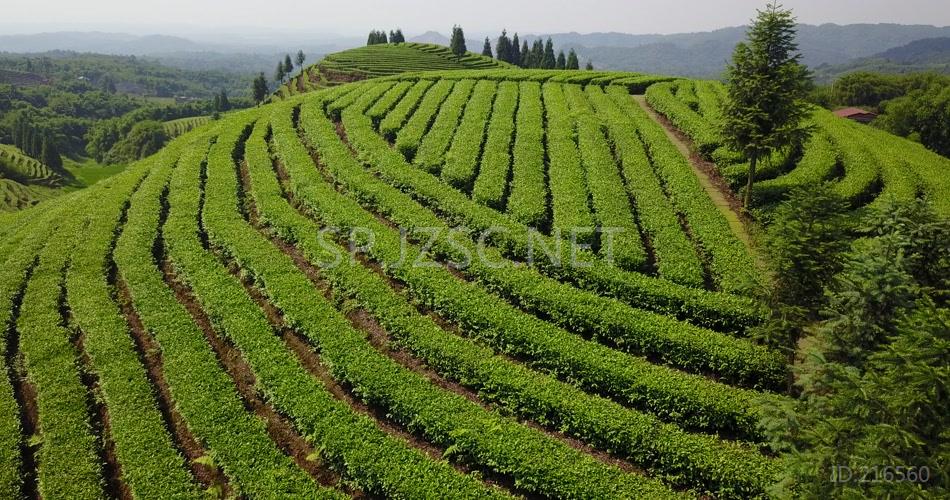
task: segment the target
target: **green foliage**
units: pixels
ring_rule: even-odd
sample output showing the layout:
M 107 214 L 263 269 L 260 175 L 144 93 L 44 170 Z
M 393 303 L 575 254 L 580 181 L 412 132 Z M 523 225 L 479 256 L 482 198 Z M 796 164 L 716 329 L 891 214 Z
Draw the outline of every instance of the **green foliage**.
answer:
M 798 62 L 802 56 L 797 51 L 795 20 L 790 10 L 782 10 L 778 4 L 770 3 L 757 16 L 748 31 L 748 41 L 738 44 L 728 69 L 728 87 L 729 99 L 725 109 L 723 127 L 724 139 L 734 150 L 739 151 L 750 161 L 747 189 L 745 195 L 745 207 L 750 206 L 757 161 L 775 151 L 795 147 L 805 140 L 808 130 L 801 125 L 810 111 L 804 103 L 810 84 L 808 70 Z
M 450 43 L 450 49 L 457 59 L 460 59 L 467 51 L 465 42 L 464 33 L 461 27 L 455 24 L 452 29 L 452 33 Z
M 906 497 L 937 498 L 946 496 L 950 483 L 947 473 L 947 430 L 950 426 L 946 410 L 950 380 L 945 370 L 950 358 L 950 315 L 947 308 L 950 268 L 950 224 L 936 217 L 926 203 L 889 203 L 869 212 L 860 229 L 865 238 L 857 240 L 845 257 L 842 269 L 828 288 L 824 310 L 826 319 L 814 328 L 814 337 L 807 361 L 799 368 L 798 384 L 803 392 L 795 403 L 768 408 L 764 423 L 777 450 L 785 452 L 786 471 L 772 493 L 779 497 Z M 854 475 L 832 475 L 845 466 Z M 925 482 L 920 479 L 921 467 L 929 469 Z M 907 480 L 907 469 L 912 467 L 916 479 Z
M 257 77 L 253 80 L 252 87 L 252 92 L 253 98 L 256 103 L 260 103 L 268 96 L 268 84 L 263 72 L 260 72 Z
M 488 37 L 486 37 L 484 42 L 483 49 L 481 55 L 487 57 L 493 57 L 492 49 L 490 41 Z
M 804 325 L 815 320 L 824 301 L 823 292 L 844 264 L 844 253 L 849 248 L 850 230 L 848 204 L 838 196 L 830 184 L 815 184 L 793 189 L 788 196 L 772 213 L 764 243 L 772 279 L 763 299 L 769 304 L 772 311 L 770 320 L 753 330 L 753 335 L 767 344 L 790 353 L 795 350 Z
M 144 158 L 157 152 L 163 147 L 168 138 L 162 123 L 152 120 L 137 122 L 127 134 L 114 145 L 103 159 L 107 163 L 127 163 Z
M 946 157 L 950 157 L 950 78 L 943 85 L 935 84 L 925 89 L 917 89 L 883 104 L 883 114 L 874 121 L 874 125 L 896 135 L 909 138 L 922 144 L 931 150 Z

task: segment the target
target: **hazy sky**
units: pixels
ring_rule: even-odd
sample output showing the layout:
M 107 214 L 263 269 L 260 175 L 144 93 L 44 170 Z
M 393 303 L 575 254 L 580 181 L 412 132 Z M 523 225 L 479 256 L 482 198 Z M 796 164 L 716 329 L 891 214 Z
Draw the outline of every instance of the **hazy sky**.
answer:
M 362 34 L 372 27 L 391 28 L 399 25 L 409 36 L 429 29 L 447 33 L 453 23 L 460 23 L 469 33 L 496 32 L 503 27 L 524 33 L 617 31 L 632 33 L 668 33 L 711 30 L 716 28 L 744 24 L 766 0 L 454 0 L 409 0 L 395 1 L 353 0 L 267 1 L 253 0 L 12 0 L 3 3 L 0 33 L 25 32 L 56 29 L 105 29 L 134 26 L 157 31 L 187 33 L 189 25 L 227 31 L 237 28 L 305 30 L 314 33 Z M 793 9 L 801 22 L 812 24 L 831 22 L 840 24 L 890 22 L 908 24 L 950 25 L 950 0 L 785 0 L 782 4 Z

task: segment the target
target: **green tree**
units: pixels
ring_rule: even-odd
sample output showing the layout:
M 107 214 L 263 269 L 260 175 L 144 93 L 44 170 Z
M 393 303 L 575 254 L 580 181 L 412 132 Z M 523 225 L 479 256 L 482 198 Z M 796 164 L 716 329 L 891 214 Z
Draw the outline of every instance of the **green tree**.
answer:
M 510 47 L 509 58 L 508 62 L 517 66 L 520 66 L 522 62 L 520 43 L 519 38 L 517 32 L 512 36 Z
M 390 40 L 391 43 L 403 43 L 405 42 L 405 38 L 401 30 L 401 28 L 397 28 L 394 33 Z
M 556 57 L 554 53 L 552 38 L 551 40 L 550 36 L 546 41 L 544 46 L 544 50 L 542 58 L 540 67 L 544 69 L 554 69 L 556 66 Z
M 589 71 L 593 71 L 594 69 L 594 67 L 591 60 L 588 60 L 585 66 L 585 70 Z
M 114 145 L 105 159 L 107 163 L 126 163 L 141 159 L 155 153 L 164 146 L 168 138 L 161 123 L 153 120 L 147 120 L 135 124 L 129 133 Z
M 283 64 L 284 70 L 285 75 L 289 77 L 293 72 L 294 68 L 294 64 L 289 54 L 286 54 L 284 60 Z
M 459 26 L 455 25 L 452 30 L 452 34 L 450 42 L 450 48 L 452 53 L 459 59 L 467 52 L 463 29 Z
M 561 50 L 558 54 L 555 67 L 557 69 L 562 70 L 566 69 L 566 59 L 563 50 Z
M 529 68 L 541 68 L 544 56 L 544 45 L 542 40 L 538 39 L 533 42 L 531 52 L 529 59 Z
M 506 62 L 512 62 L 511 57 L 512 53 L 511 46 L 511 41 L 508 37 L 505 29 L 497 39 L 495 48 L 498 60 Z
M 522 44 L 520 51 L 520 63 L 519 65 L 523 68 L 531 68 L 531 52 L 529 48 L 526 39 Z
M 797 49 L 795 19 L 790 10 L 785 10 L 775 3 L 769 3 L 764 10 L 760 10 L 747 33 L 748 40 L 737 45 L 727 71 L 729 98 L 724 111 L 723 135 L 727 144 L 740 153 L 749 161 L 748 181 L 744 197 L 744 205 L 747 209 L 751 204 L 752 187 L 759 158 L 768 156 L 774 151 L 792 148 L 807 138 L 808 128 L 803 126 L 803 121 L 810 115 L 810 108 L 805 101 L 811 85 L 808 71 L 799 61 L 801 57 Z
M 571 70 L 579 70 L 579 63 L 577 55 L 573 47 L 569 52 L 566 62 L 566 69 Z
M 765 405 L 763 425 L 772 447 L 784 455 L 780 479 L 770 494 L 776 498 L 945 498 L 950 489 L 950 478 L 947 473 L 950 385 L 950 310 L 947 306 L 950 293 L 950 222 L 936 216 L 928 205 L 922 201 L 899 203 L 886 199 L 861 221 L 860 236 L 845 256 L 842 268 L 826 290 L 825 319 L 812 329 L 814 334 L 797 370 L 798 399 Z M 929 468 L 927 481 L 899 480 L 905 472 L 893 467 Z M 879 468 L 867 478 L 875 481 L 859 481 L 870 468 Z M 841 467 L 855 476 L 832 476 Z
M 217 106 L 216 111 L 227 111 L 231 109 L 231 104 L 226 91 L 223 88 L 217 96 L 218 104 L 218 108 Z
M 61 170 L 63 165 L 61 157 L 55 145 L 49 137 L 43 139 L 41 149 L 41 154 L 39 159 L 42 163 L 55 170 Z
M 252 92 L 255 103 L 261 103 L 267 96 L 269 91 L 266 78 L 263 72 L 260 72 L 258 76 L 254 79 L 252 87 Z
M 906 95 L 884 102 L 883 112 L 872 124 L 897 135 L 906 137 L 921 143 L 926 147 L 943 156 L 950 156 L 950 84 L 934 84 L 928 88 L 912 90 Z
M 485 37 L 482 53 L 483 56 L 490 57 L 494 57 L 492 53 L 492 50 L 489 38 Z
M 302 50 L 298 50 L 297 54 L 296 55 L 295 60 L 297 67 L 303 70 L 303 64 L 306 58 L 305 54 Z
M 285 69 L 283 62 L 282 61 L 277 63 L 277 66 L 275 70 L 274 76 L 274 80 L 277 85 L 281 84 L 286 76 Z

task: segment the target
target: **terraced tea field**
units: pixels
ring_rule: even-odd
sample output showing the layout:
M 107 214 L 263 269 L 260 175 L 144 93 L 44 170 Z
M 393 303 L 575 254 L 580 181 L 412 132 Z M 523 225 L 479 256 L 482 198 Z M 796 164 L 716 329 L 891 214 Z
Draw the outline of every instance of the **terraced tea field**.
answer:
M 893 135 L 879 129 L 837 117 L 827 110 L 816 108 L 810 120 L 814 132 L 801 150 L 774 155 L 757 168 L 753 199 L 758 204 L 770 204 L 780 200 L 792 188 L 824 181 L 833 181 L 835 191 L 857 208 L 877 202 L 891 196 L 901 200 L 910 200 L 922 195 L 930 201 L 937 212 L 944 216 L 950 215 L 950 178 L 945 174 L 950 166 L 950 160 L 928 150 L 922 145 Z M 646 93 L 648 102 L 694 141 L 699 151 L 718 165 L 722 174 L 736 186 L 745 182 L 749 165 L 741 163 L 734 153 L 723 147 L 717 130 L 726 96 L 724 87 L 719 82 L 678 80 L 653 86 Z
M 0 496 L 6 498 L 197 497 L 357 497 L 746 498 L 762 495 L 782 465 L 765 453 L 757 424 L 761 401 L 780 400 L 790 372 L 783 355 L 751 342 L 746 329 L 762 320 L 761 309 L 743 294 L 757 273 L 753 257 L 703 191 L 685 159 L 629 94 L 666 78 L 624 73 L 490 70 L 408 74 L 339 86 L 224 116 L 177 138 L 160 153 L 86 189 L 0 219 L 0 320 L 5 328 L 0 386 Z
M 406 72 L 448 70 L 513 68 L 510 64 L 468 51 L 465 56 L 458 58 L 446 47 L 441 45 L 409 42 L 410 43 L 378 44 L 355 48 L 327 55 L 319 62 L 307 68 L 299 75 L 294 77 L 277 91 L 277 95 L 282 97 L 347 82 L 376 77 L 393 75 Z

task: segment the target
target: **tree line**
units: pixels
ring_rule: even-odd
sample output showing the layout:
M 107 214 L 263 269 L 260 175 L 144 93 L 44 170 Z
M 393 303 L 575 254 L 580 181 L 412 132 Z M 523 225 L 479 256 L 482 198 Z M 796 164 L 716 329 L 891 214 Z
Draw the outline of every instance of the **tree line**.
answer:
M 493 53 L 490 37 L 485 38 L 482 51 L 482 55 L 495 58 L 499 60 L 519 67 L 533 69 L 560 69 L 575 70 L 580 69 L 578 57 L 574 49 L 570 49 L 567 55 L 560 49 L 556 56 L 552 39 L 548 37 L 546 41 L 535 39 L 529 48 L 528 41 L 520 41 L 517 32 L 510 38 L 504 29 L 495 44 Z M 585 69 L 593 70 L 592 62 L 588 60 Z
M 306 61 L 306 56 L 302 50 L 298 50 L 294 58 L 291 58 L 290 54 L 286 54 L 284 58 L 278 62 L 273 76 L 275 87 L 280 85 L 290 78 L 296 68 L 302 73 L 304 68 L 302 64 Z M 264 72 L 259 72 L 252 82 L 252 95 L 254 102 L 259 103 L 265 100 L 270 93 L 270 89 L 269 84 Z
M 12 126 L 12 139 L 13 145 L 20 149 L 23 153 L 39 161 L 52 169 L 60 170 L 64 164 L 50 132 L 37 127 L 23 114 L 18 114 Z
M 769 226 L 761 241 L 770 273 L 756 295 L 770 309 L 767 320 L 750 331 L 751 337 L 787 354 L 794 375 L 788 379 L 790 399 L 763 405 L 760 425 L 773 452 L 781 455 L 783 466 L 768 495 L 773 498 L 945 498 L 950 485 L 947 472 L 950 374 L 950 221 L 938 216 L 925 200 L 901 202 L 886 194 L 866 211 L 855 211 L 827 182 L 796 189 L 770 215 Z M 750 187 L 757 159 L 802 142 L 811 131 L 806 121 L 810 108 L 806 101 L 812 80 L 796 45 L 796 21 L 791 12 L 772 2 L 756 16 L 747 33 L 748 40 L 737 46 L 727 73 L 729 100 L 725 109 L 723 133 L 730 145 L 750 160 Z M 853 94 L 871 96 L 884 95 L 883 85 Z M 752 189 L 746 189 L 746 206 Z
M 400 28 L 395 29 L 397 30 L 390 30 L 388 37 L 386 32 L 383 30 L 373 30 L 369 33 L 366 45 L 371 45 L 393 43 L 404 43 L 406 40 Z

